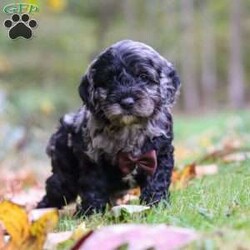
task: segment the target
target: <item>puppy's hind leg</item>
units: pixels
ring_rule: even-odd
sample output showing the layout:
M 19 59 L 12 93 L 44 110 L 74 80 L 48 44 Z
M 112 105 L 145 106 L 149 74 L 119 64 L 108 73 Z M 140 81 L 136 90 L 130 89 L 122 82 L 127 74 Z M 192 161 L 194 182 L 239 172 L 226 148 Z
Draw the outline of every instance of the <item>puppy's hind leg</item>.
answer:
M 154 205 L 159 203 L 162 199 L 169 200 L 169 188 L 171 180 L 172 172 L 174 164 L 174 160 L 173 153 L 174 150 L 172 145 L 166 144 L 165 146 L 163 143 L 163 147 L 160 148 L 158 152 L 157 159 L 157 166 L 158 164 L 156 171 L 152 177 L 147 177 L 144 182 L 141 186 L 141 195 L 140 199 L 142 203 L 145 203 L 149 205 Z
M 68 144 L 68 132 L 62 125 L 56 133 L 52 135 L 48 146 L 49 152 L 48 152 L 51 157 L 52 169 L 52 175 L 47 179 L 46 184 L 46 194 L 40 202 L 38 203 L 37 208 L 41 208 L 54 207 L 60 208 L 65 205 L 75 200 L 77 195 L 78 164 L 77 160 L 73 154 L 72 148 Z

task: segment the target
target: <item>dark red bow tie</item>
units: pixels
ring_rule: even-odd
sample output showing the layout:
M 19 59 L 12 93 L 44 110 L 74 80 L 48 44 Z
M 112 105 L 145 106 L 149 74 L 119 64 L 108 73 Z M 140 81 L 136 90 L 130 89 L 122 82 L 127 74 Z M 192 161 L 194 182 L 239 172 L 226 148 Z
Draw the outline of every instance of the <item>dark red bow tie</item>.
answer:
M 126 175 L 133 171 L 136 168 L 134 167 L 140 168 L 145 171 L 148 175 L 153 175 L 156 169 L 157 165 L 157 161 L 156 152 L 155 150 L 151 150 L 142 155 L 138 157 L 134 157 L 129 153 L 123 152 L 119 152 L 118 155 L 118 163 L 119 167 L 124 175 Z

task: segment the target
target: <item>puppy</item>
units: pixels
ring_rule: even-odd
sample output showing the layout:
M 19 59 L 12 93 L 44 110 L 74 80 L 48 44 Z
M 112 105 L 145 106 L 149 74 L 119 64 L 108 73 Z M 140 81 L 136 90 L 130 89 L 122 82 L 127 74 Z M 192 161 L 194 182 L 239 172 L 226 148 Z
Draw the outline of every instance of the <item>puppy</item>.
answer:
M 103 211 L 109 201 L 111 195 L 134 186 L 139 186 L 141 190 L 140 202 L 147 205 L 157 204 L 160 200 L 168 198 L 169 194 L 168 190 L 170 183 L 172 170 L 174 165 L 172 140 L 173 138 L 171 108 L 175 101 L 180 85 L 180 81 L 172 64 L 165 59 L 151 47 L 140 42 L 124 40 L 116 43 L 102 52 L 90 65 L 79 86 L 79 92 L 84 104 L 76 113 L 67 114 L 61 118 L 59 127 L 50 139 L 47 150 L 52 162 L 52 175 L 46 180 L 46 194 L 38 204 L 38 208 L 53 207 L 61 207 L 75 200 L 78 195 L 82 198 L 77 211 L 87 216 L 95 211 Z

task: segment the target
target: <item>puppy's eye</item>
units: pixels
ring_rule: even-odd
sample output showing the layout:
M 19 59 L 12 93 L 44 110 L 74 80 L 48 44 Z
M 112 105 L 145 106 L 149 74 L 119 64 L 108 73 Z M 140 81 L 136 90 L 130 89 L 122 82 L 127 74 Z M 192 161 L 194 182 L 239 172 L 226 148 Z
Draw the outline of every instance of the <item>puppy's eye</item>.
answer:
M 139 77 L 140 80 L 144 82 L 147 82 L 148 84 L 155 85 L 156 84 L 157 86 L 157 80 L 153 79 L 154 78 L 147 76 L 149 75 L 144 74 L 140 74 Z
M 139 76 L 140 80 L 145 81 L 149 81 L 150 80 L 149 77 L 145 74 L 140 74 Z
M 98 87 L 100 88 L 97 88 L 95 93 L 96 97 L 97 98 L 106 99 L 107 97 L 107 90 L 104 89 L 104 88 Z

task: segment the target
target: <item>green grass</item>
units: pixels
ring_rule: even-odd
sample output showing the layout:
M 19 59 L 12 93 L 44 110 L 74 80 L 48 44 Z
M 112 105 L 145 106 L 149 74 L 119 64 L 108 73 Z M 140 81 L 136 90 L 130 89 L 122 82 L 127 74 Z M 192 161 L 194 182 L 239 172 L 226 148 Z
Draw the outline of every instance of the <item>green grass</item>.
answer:
M 114 224 L 123 222 L 132 223 L 149 223 L 151 224 L 160 223 L 193 229 L 200 233 L 200 239 L 189 246 L 188 249 L 248 249 L 250 243 L 250 161 L 238 162 L 228 164 L 221 162 L 217 162 L 219 169 L 218 174 L 201 178 L 192 180 L 187 188 L 179 190 L 173 190 L 171 193 L 171 204 L 167 206 L 162 203 L 145 214 L 135 215 L 121 219 L 114 219 L 108 210 L 104 215 L 96 214 L 88 218 L 83 218 L 87 226 L 94 229 L 100 226 Z M 246 113 L 236 115 L 232 114 L 217 115 L 206 119 L 192 118 L 181 118 L 177 119 L 176 124 L 177 141 L 188 140 L 193 136 L 204 136 L 208 130 L 216 131 L 216 140 L 219 141 L 219 137 L 223 138 L 230 131 L 226 129 L 232 125 L 232 120 L 237 120 L 237 124 L 232 128 L 239 138 L 244 138 L 247 145 L 246 137 L 248 132 L 246 124 L 249 124 L 250 116 Z M 82 220 L 76 220 L 69 217 L 65 217 L 61 219 L 58 230 L 60 231 L 71 230 Z M 181 130 L 185 128 L 185 132 Z

